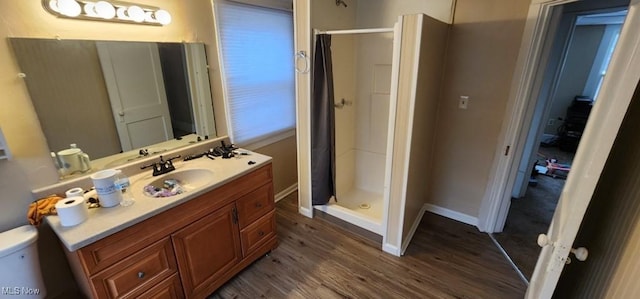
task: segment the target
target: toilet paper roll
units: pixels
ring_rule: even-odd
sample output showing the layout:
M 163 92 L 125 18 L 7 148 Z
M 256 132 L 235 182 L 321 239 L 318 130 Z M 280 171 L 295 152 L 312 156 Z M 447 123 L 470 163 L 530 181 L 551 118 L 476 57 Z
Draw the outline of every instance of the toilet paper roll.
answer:
M 88 211 L 87 207 L 85 203 L 84 197 L 80 196 L 75 196 L 68 198 L 59 200 L 55 206 L 62 226 L 73 226 L 81 223 L 85 221 L 88 217 Z
M 81 188 L 78 187 L 67 190 L 64 195 L 68 198 L 78 196 L 84 196 L 84 190 Z

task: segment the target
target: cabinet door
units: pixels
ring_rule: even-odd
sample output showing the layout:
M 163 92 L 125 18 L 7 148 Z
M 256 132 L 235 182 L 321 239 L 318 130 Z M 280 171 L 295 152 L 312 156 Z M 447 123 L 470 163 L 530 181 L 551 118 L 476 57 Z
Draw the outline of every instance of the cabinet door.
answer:
M 172 237 L 182 283 L 186 298 L 203 297 L 222 284 L 221 277 L 241 260 L 241 252 L 239 232 L 234 202 L 212 213 L 178 231 Z

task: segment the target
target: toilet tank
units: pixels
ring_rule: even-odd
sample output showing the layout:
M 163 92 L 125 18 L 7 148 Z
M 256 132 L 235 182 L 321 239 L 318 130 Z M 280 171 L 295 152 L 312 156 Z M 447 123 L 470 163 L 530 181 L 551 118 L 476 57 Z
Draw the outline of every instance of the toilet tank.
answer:
M 0 233 L 0 298 L 44 298 L 46 294 L 45 288 L 41 274 L 36 242 L 38 235 L 36 227 L 25 225 Z

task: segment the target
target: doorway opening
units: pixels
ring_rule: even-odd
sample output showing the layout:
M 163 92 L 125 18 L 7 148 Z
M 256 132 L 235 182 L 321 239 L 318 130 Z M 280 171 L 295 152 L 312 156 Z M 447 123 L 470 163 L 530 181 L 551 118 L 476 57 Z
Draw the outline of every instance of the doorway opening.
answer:
M 583 5 L 566 4 L 562 9 L 562 13 L 557 22 L 556 33 L 547 38 L 549 57 L 543 73 L 533 113 L 511 195 L 511 202 L 507 218 L 502 232 L 494 234 L 495 238 L 519 270 L 522 278 L 527 281 L 531 278 L 541 249 L 536 243 L 538 234 L 547 232 L 566 179 L 570 172 L 573 159 L 593 104 L 598 100 L 598 94 L 627 12 L 627 7 L 598 8 L 597 10 L 585 10 Z

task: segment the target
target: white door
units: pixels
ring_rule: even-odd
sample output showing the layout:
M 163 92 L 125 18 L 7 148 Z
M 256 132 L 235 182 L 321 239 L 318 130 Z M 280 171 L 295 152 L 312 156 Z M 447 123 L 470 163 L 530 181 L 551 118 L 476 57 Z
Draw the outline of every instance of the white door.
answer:
M 588 248 L 589 244 L 573 244 L 581 223 L 625 114 L 640 78 L 640 32 L 636 29 L 640 24 L 640 0 L 632 0 L 629 8 L 629 12 L 622 30 L 619 42 L 604 80 L 601 92 L 593 109 L 573 163 L 572 168 L 561 196 L 547 235 L 551 244 L 543 247 L 527 292 L 527 298 L 551 298 L 567 258 L 572 247 L 583 246 Z
M 173 138 L 173 134 L 165 90 L 158 49 L 156 43 L 144 43 L 96 42 L 98 52 L 109 95 L 117 129 L 123 152 L 162 142 Z
M 196 125 L 196 133 L 201 136 L 208 136 L 212 137 L 216 135 L 213 107 L 209 78 L 206 59 L 206 54 L 204 44 L 184 44 L 187 71 L 189 80 L 189 89 L 191 93 L 194 122 Z

